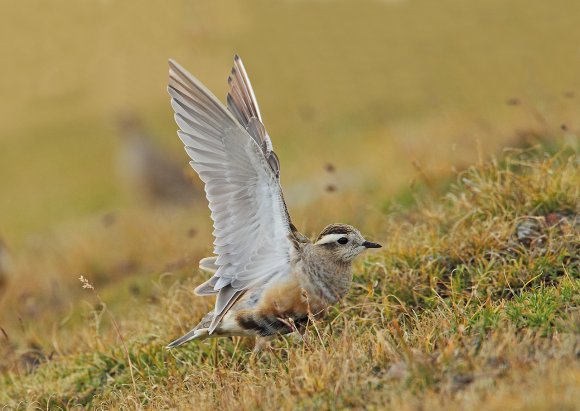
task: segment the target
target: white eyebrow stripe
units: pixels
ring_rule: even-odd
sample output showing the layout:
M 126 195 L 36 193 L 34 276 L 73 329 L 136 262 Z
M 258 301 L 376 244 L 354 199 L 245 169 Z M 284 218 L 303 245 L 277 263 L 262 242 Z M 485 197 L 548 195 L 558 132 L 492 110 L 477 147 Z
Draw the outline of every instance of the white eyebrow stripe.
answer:
M 325 235 L 319 240 L 314 244 L 318 245 L 331 243 L 336 241 L 341 238 L 345 237 L 349 238 L 347 234 L 329 234 Z

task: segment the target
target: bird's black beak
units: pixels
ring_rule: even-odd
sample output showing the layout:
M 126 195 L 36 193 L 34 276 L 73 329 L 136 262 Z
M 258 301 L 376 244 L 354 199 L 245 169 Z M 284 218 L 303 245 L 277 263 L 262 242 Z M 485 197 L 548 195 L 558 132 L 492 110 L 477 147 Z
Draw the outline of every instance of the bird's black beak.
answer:
M 365 241 L 361 244 L 365 247 L 368 248 L 380 248 L 383 246 L 379 244 L 367 241 Z

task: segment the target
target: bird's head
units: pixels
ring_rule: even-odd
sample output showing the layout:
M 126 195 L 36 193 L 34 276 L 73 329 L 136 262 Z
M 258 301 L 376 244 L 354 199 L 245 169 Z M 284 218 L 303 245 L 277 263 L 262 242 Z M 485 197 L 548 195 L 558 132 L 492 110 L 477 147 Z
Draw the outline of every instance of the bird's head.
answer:
M 341 261 L 351 263 L 360 253 L 369 248 L 378 248 L 382 247 L 380 244 L 367 241 L 357 229 L 349 225 L 343 224 L 332 224 L 324 228 L 319 235 L 314 245 L 316 247 L 320 247 L 333 255 Z

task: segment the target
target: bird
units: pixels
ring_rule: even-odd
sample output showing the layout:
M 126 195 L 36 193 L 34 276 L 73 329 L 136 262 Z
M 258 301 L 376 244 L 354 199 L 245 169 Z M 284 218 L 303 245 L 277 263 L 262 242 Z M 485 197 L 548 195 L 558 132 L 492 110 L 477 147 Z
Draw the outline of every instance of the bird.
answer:
M 177 133 L 191 159 L 190 164 L 204 183 L 214 229 L 214 256 L 201 259 L 198 267 L 213 276 L 194 290 L 197 296 L 216 296 L 215 307 L 190 331 L 166 346 L 171 349 L 191 341 L 215 337 L 238 336 L 271 338 L 276 335 L 301 331 L 311 318 L 321 318 L 328 308 L 340 300 L 350 288 L 353 276 L 352 261 L 365 250 L 382 246 L 365 239 L 358 229 L 346 224 L 331 224 L 324 228 L 314 242 L 299 232 L 291 220 L 280 185 L 280 162 L 265 127 L 253 89 L 241 58 L 236 55 L 228 81 L 227 108 L 198 80 L 175 61 L 169 60 L 169 93 L 178 129 Z

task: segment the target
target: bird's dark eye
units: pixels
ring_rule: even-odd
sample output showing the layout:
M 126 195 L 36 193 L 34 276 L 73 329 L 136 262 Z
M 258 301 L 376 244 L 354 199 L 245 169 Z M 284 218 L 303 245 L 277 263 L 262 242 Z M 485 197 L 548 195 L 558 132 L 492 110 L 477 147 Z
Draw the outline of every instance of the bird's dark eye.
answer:
M 336 241 L 340 244 L 346 244 L 348 242 L 348 238 L 344 237 L 341 238 Z

